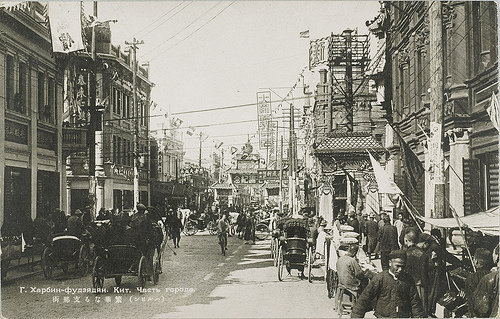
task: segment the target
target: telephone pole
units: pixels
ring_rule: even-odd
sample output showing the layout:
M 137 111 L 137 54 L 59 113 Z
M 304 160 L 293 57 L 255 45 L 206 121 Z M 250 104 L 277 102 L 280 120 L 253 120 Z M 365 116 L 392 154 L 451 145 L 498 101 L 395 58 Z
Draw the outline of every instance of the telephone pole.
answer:
M 439 1 L 435 1 L 430 4 L 429 12 L 430 50 L 429 55 L 433 57 L 430 61 L 430 142 L 429 153 L 433 171 L 432 177 L 433 177 L 433 201 L 432 218 L 445 218 L 444 183 L 444 160 L 442 147 L 443 135 L 443 76 L 442 27 L 442 3 Z
M 201 169 L 202 165 L 202 132 L 200 132 L 199 137 L 199 166 Z
M 96 111 L 97 106 L 96 103 L 97 85 L 96 80 L 97 64 L 96 57 L 95 34 L 95 20 L 93 26 L 92 24 L 91 53 L 89 85 L 90 122 L 88 128 L 88 141 L 87 139 L 89 150 L 89 193 L 88 197 L 90 206 L 90 213 L 93 219 L 96 215 L 96 175 L 95 177 L 96 169 L 96 137 L 95 137 L 98 124 L 98 114 Z M 93 14 L 96 20 L 97 18 L 97 1 L 93 1 Z
M 128 45 L 133 55 L 133 105 L 135 122 L 133 123 L 135 124 L 134 145 L 133 149 L 134 151 L 134 170 L 133 193 L 133 201 L 134 208 L 139 202 L 139 137 L 139 120 L 140 120 L 137 102 L 137 85 L 136 81 L 137 71 L 137 61 L 136 52 L 139 45 L 144 43 L 143 40 L 139 41 L 134 37 L 133 41 L 131 42 L 126 41 L 125 44 Z

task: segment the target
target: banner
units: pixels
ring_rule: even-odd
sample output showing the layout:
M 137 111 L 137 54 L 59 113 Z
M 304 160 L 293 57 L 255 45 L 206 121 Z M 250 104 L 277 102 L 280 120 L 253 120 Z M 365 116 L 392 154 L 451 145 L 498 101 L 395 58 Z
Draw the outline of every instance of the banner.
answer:
M 498 100 L 494 92 L 493 91 L 491 98 L 490 105 L 487 107 L 487 111 L 489 115 L 493 125 L 497 130 L 498 131 L 500 131 L 499 122 L 499 109 Z
M 329 37 L 319 39 L 311 41 L 310 40 L 309 57 L 309 70 L 319 65 L 326 65 L 328 61 L 328 53 L 329 41 Z
M 82 37 L 81 8 L 80 2 L 63 1 L 59 2 L 52 1 L 48 3 L 48 12 L 52 41 L 53 51 L 67 53 L 84 49 Z
M 368 152 L 373 169 L 376 179 L 378 187 L 378 193 L 393 194 L 403 194 L 399 188 L 395 183 L 395 182 L 390 179 L 389 176 L 379 163 L 372 155 L 370 152 Z
M 259 148 L 261 149 L 270 147 L 269 146 L 270 135 L 272 123 L 271 108 L 271 91 L 266 91 L 264 92 L 257 92 L 257 109 L 258 121 L 259 143 Z

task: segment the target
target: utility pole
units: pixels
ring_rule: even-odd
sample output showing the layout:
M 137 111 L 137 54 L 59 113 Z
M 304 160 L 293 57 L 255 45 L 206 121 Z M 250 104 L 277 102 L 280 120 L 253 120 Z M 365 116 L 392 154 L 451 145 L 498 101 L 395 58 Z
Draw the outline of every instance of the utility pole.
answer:
M 289 177 L 290 175 L 289 198 L 289 203 L 292 213 L 292 217 L 298 217 L 298 213 L 296 205 L 296 172 L 297 168 L 296 161 L 295 135 L 294 121 L 294 105 L 290 103 L 290 139 L 289 144 L 290 152 L 289 150 L 290 156 L 290 162 L 289 166 L 290 168 L 290 172 Z
M 280 149 L 279 168 L 280 175 L 279 178 L 279 206 L 280 214 L 284 213 L 283 212 L 283 186 L 282 188 L 283 182 L 283 136 L 281 136 L 280 145 Z
M 129 46 L 133 55 L 133 104 L 135 123 L 134 121 L 135 126 L 134 141 L 134 170 L 133 193 L 133 201 L 134 208 L 139 202 L 139 138 L 139 120 L 140 120 L 138 107 L 137 102 L 137 85 L 136 81 L 137 71 L 137 61 L 136 52 L 139 45 L 144 43 L 143 40 L 139 41 L 134 37 L 133 41 L 131 42 L 126 41 L 125 44 Z
M 444 183 L 444 160 L 442 147 L 443 135 L 443 75 L 442 28 L 442 3 L 439 1 L 435 1 L 430 4 L 429 12 L 430 50 L 429 54 L 432 58 L 430 62 L 430 141 L 429 154 L 433 170 L 433 179 L 434 191 L 433 202 L 432 218 L 445 218 Z
M 95 20 L 91 30 L 92 31 L 91 40 L 91 53 L 89 85 L 90 122 L 88 128 L 89 165 L 89 193 L 88 197 L 90 206 L 90 213 L 93 219 L 96 215 L 96 175 L 95 177 L 96 169 L 96 138 L 95 138 L 98 121 L 98 116 L 96 102 L 97 87 L 96 78 L 97 67 L 96 56 L 95 33 L 95 25 L 96 21 Z M 93 1 L 93 14 L 97 20 L 97 1 Z
M 221 149 L 221 157 L 220 166 L 219 179 L 219 183 L 223 182 L 222 181 L 223 170 L 224 162 L 224 149 Z
M 353 88 L 352 65 L 352 30 L 347 29 L 343 31 L 343 36 L 345 37 L 346 67 L 345 75 L 346 95 L 346 123 L 348 131 L 351 132 L 353 131 Z
M 200 132 L 199 137 L 199 166 L 201 169 L 202 165 L 202 132 Z

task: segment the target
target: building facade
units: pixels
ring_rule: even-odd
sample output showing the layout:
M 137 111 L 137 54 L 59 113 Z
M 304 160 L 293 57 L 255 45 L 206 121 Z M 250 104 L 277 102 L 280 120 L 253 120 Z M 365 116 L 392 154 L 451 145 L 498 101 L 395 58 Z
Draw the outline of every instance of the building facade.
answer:
M 431 52 L 430 35 L 431 3 L 416 1 L 383 2 L 376 33 L 384 38 L 387 46 L 386 57 L 386 71 L 392 76 L 386 77 L 385 89 L 386 97 L 386 109 L 396 130 L 419 158 L 425 169 L 424 177 L 418 179 L 416 187 L 411 183 L 402 158 L 400 145 L 394 133 L 388 134 L 387 147 L 391 153 L 387 168 L 422 215 L 432 216 L 433 203 L 431 158 L 429 148 L 431 109 L 435 108 L 442 109 L 443 122 L 442 127 L 443 136 L 442 145 L 445 161 L 445 216 L 452 216 L 451 208 L 461 216 L 498 206 L 498 130 L 493 126 L 487 110 L 498 95 L 498 76 L 497 5 L 494 1 L 477 2 L 451 1 L 439 2 L 442 25 L 441 53 Z M 442 54 L 442 82 L 432 83 L 433 74 L 440 71 L 431 67 L 437 54 Z M 432 84 L 442 88 L 443 106 L 433 106 L 430 94 Z
M 96 150 L 96 174 L 97 180 L 95 196 L 96 209 L 116 209 L 129 211 L 135 208 L 133 201 L 134 156 L 138 157 L 139 183 L 139 201 L 148 205 L 150 200 L 149 172 L 150 158 L 149 149 L 150 137 L 149 130 L 150 96 L 154 84 L 149 80 L 149 71 L 147 66 L 136 66 L 136 109 L 133 103 L 133 63 L 132 52 L 124 53 L 119 46 L 112 45 L 109 26 L 104 25 L 96 30 L 96 61 L 92 62 L 80 57 L 69 60 L 65 72 L 65 129 L 70 131 L 81 128 L 88 128 L 88 116 L 89 94 L 87 90 L 89 81 L 89 65 L 96 62 L 96 103 L 103 108 L 102 131 L 97 131 L 95 136 Z M 74 152 L 69 151 L 66 160 L 67 185 L 66 190 L 67 201 L 66 206 L 67 211 L 73 211 L 84 207 L 92 203 L 94 199 L 89 198 L 89 168 L 90 164 L 88 148 Z M 137 152 L 134 154 L 135 135 L 138 143 Z
M 37 2 L 30 2 L 23 6 L 9 10 L 0 7 L 0 164 L 0 223 L 2 223 L 2 236 L 19 236 L 27 225 L 26 220 L 38 217 L 47 217 L 55 209 L 62 206 L 63 183 L 62 136 L 63 86 L 63 74 L 52 52 L 50 36 L 43 13 L 43 6 Z

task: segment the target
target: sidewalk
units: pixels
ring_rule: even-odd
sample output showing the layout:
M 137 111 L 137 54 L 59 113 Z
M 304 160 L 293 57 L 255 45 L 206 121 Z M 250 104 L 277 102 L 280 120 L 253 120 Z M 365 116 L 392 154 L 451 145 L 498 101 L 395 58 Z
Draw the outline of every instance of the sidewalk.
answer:
M 18 280 L 28 278 L 43 273 L 41 265 L 41 258 L 39 254 L 35 254 L 33 262 L 31 259 L 28 263 L 28 257 L 23 257 L 18 260 L 16 259 L 10 261 L 9 267 L 6 275 L 4 279 L 2 279 L 2 285 L 11 284 Z

